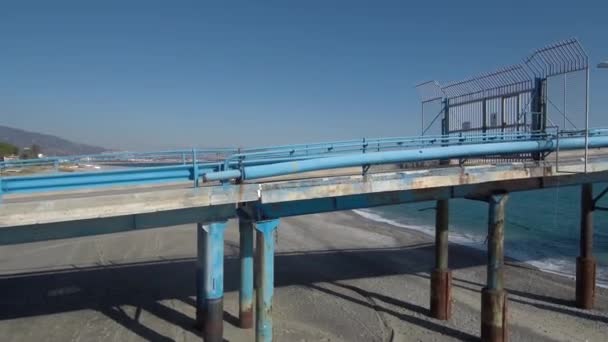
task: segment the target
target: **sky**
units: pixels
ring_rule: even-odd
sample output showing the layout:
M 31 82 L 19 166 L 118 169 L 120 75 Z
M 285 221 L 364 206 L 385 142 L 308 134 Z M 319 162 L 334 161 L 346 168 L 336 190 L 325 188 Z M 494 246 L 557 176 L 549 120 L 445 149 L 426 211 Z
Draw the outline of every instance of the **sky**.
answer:
M 452 81 L 518 62 L 534 49 L 558 40 L 574 37 L 580 39 L 591 59 L 591 126 L 608 126 L 608 71 L 594 68 L 600 61 L 608 59 L 608 2 L 602 1 L 412 1 L 309 0 L 305 1 L 113 1 L 55 1 L 0 0 L 0 124 L 30 130 L 58 135 L 71 140 L 116 149 L 148 150 L 183 147 L 250 146 L 335 140 L 352 138 L 414 135 L 420 132 L 420 102 L 414 86 L 425 80 Z

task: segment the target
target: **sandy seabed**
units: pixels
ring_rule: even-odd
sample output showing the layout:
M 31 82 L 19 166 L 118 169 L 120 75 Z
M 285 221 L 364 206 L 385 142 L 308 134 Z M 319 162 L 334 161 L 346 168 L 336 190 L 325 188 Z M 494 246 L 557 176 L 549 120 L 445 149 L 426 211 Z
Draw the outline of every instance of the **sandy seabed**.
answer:
M 294 217 L 282 220 L 276 239 L 275 278 L 276 285 L 273 309 L 275 341 L 428 341 L 477 340 L 480 333 L 480 290 L 485 284 L 485 252 L 459 245 L 450 244 L 450 266 L 453 271 L 453 313 L 450 321 L 442 322 L 428 317 L 429 297 L 429 274 L 434 262 L 433 239 L 425 234 L 368 220 L 349 212 Z M 128 233 L 0 247 L 0 341 L 201 341 L 194 326 L 195 308 L 195 248 L 196 240 L 194 224 Z M 597 288 L 596 309 L 587 311 L 574 308 L 574 280 L 542 272 L 511 260 L 506 267 L 505 282 L 509 295 L 508 317 L 511 341 L 608 341 L 608 290 Z M 238 230 L 234 221 L 230 221 L 226 236 L 224 337 L 228 341 L 254 341 L 253 331 L 237 328 L 239 267 L 238 256 Z

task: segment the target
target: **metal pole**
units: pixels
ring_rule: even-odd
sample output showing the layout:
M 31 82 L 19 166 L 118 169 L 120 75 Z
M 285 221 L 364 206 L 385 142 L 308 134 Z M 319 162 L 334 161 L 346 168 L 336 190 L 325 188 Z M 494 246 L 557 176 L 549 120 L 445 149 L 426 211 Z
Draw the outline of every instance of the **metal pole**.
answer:
M 589 89 L 590 79 L 589 74 L 590 70 L 587 66 L 586 73 L 586 90 L 585 113 L 585 153 L 584 157 L 585 161 L 584 166 L 584 172 L 587 173 L 588 159 L 588 142 L 589 120 Z
M 507 295 L 504 289 L 504 233 L 505 207 L 508 197 L 505 193 L 500 195 L 493 195 L 488 198 L 489 208 L 488 235 L 488 254 L 487 277 L 487 285 L 482 291 L 481 320 L 481 341 L 503 342 L 507 340 L 506 311 L 506 299 Z
M 240 250 L 240 278 L 239 301 L 239 324 L 241 328 L 246 329 L 252 328 L 253 324 L 253 297 L 254 281 L 253 258 L 253 226 L 251 221 L 243 218 L 239 218 Z
M 563 102 L 563 128 L 561 129 L 565 130 L 566 128 L 567 112 L 566 108 L 567 102 L 567 75 L 568 74 L 564 73 L 563 78 L 563 91 L 564 95 Z
M 581 206 L 580 237 L 580 255 L 577 259 L 576 276 L 576 303 L 578 307 L 585 309 L 592 309 L 594 304 L 595 290 L 596 261 L 593 255 L 593 191 L 592 184 L 588 183 L 581 186 Z
M 505 134 L 504 133 L 505 123 L 505 99 L 506 98 L 502 97 L 500 103 L 501 121 L 500 125 L 501 129 L 501 133 Z
M 199 185 L 199 176 L 197 159 L 196 150 L 194 147 L 192 150 L 192 157 L 193 169 L 193 173 L 194 187 L 198 187 Z
M 438 200 L 436 206 L 436 221 L 435 244 L 435 268 L 431 274 L 431 289 L 430 306 L 431 316 L 437 319 L 444 320 L 449 320 L 451 313 L 451 272 L 448 267 L 448 240 L 449 204 L 448 200 Z
M 519 132 L 520 128 L 520 110 L 521 112 L 520 105 L 520 96 L 519 94 L 515 97 L 517 97 L 516 104 L 516 113 L 515 117 L 516 125 L 516 131 Z
M 223 298 L 224 266 L 224 234 L 226 223 L 225 221 L 212 223 L 208 225 L 197 224 L 197 274 L 196 278 L 197 284 L 197 304 L 196 317 L 197 323 L 202 330 L 205 342 L 219 342 L 223 341 Z
M 482 102 L 482 132 L 485 137 L 487 130 L 487 100 L 484 98 Z
M 421 105 L 421 134 L 423 137 L 424 133 L 424 102 L 422 102 Z
M 449 142 L 449 131 L 450 133 L 449 124 L 450 120 L 449 119 L 450 114 L 449 105 L 449 101 L 450 100 L 447 99 L 443 100 L 443 105 L 444 117 L 442 121 L 442 134 L 444 138 L 447 138 L 441 142 L 445 142 L 441 146 L 445 146 L 450 143 Z M 439 164 L 442 165 L 449 165 L 450 161 L 450 159 L 441 159 L 443 160 L 439 160 Z
M 274 287 L 274 251 L 275 247 L 274 232 L 278 226 L 280 220 L 276 219 L 275 220 L 261 221 L 255 223 L 254 226 L 256 230 L 256 284 L 256 342 L 271 342 L 273 335 L 272 304 Z

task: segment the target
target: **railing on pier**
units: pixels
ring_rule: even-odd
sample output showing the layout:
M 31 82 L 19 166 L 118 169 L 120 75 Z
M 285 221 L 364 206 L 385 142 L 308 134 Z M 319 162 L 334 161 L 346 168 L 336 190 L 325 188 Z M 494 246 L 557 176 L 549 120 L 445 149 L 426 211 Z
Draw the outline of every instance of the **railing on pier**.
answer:
M 274 175 L 278 172 L 285 174 L 305 171 L 357 166 L 365 167 L 370 165 L 389 164 L 417 161 L 436 160 L 440 158 L 487 157 L 505 156 L 523 151 L 545 153 L 556 151 L 559 140 L 560 148 L 582 148 L 585 131 L 569 132 L 546 131 L 542 132 L 512 132 L 501 134 L 488 134 L 453 136 L 392 137 L 388 138 L 365 139 L 244 149 L 224 149 L 221 156 L 215 151 L 181 150 L 107 156 L 68 157 L 64 160 L 94 160 L 98 162 L 122 160 L 133 160 L 134 156 L 162 160 L 190 152 L 186 161 L 169 160 L 172 165 L 124 168 L 96 171 L 63 173 L 59 172 L 25 176 L 0 177 L 0 194 L 25 193 L 103 187 L 151 184 L 164 184 L 193 181 L 197 187 L 200 181 L 227 181 L 233 179 L 251 179 Z M 595 146 L 599 146 L 608 141 L 608 129 L 593 129 L 588 134 L 594 141 Z M 201 156 L 212 153 L 219 159 L 210 161 Z M 271 166 L 282 171 L 267 171 Z

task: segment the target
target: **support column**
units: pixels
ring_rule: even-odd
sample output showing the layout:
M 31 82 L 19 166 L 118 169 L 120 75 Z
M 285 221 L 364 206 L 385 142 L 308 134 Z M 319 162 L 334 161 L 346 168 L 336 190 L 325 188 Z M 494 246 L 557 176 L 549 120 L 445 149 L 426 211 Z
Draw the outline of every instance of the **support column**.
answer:
M 488 254 L 487 277 L 487 285 L 482 291 L 481 316 L 481 340 L 485 342 L 498 342 L 507 341 L 507 294 L 504 288 L 504 234 L 505 206 L 509 195 L 493 195 L 488 198 L 489 208 L 488 235 Z
M 224 271 L 224 233 L 227 222 L 223 222 L 217 222 L 206 225 L 198 224 L 197 229 L 197 245 L 198 249 L 197 260 L 197 272 L 196 276 L 197 286 L 197 303 L 196 320 L 199 327 L 203 333 L 204 342 L 219 342 L 223 341 L 223 293 Z
M 242 329 L 249 329 L 253 327 L 253 298 L 254 280 L 253 257 L 253 233 L 254 229 L 251 221 L 243 218 L 239 218 L 240 250 L 240 277 L 239 300 L 239 324 Z
M 581 193 L 580 249 L 580 255 L 577 259 L 576 268 L 576 305 L 581 308 L 586 309 L 590 309 L 594 307 L 596 268 L 596 262 L 593 256 L 593 210 L 594 205 L 592 184 L 582 184 Z
M 275 220 L 259 221 L 254 224 L 256 231 L 256 308 L 256 342 L 271 342 L 273 333 L 272 326 L 272 303 L 274 287 L 274 251 L 275 247 L 274 240 L 274 232 L 278 226 L 280 220 L 276 219 Z
M 438 200 L 436 206 L 435 252 L 435 268 L 431 274 L 431 291 L 430 306 L 431 316 L 437 319 L 444 320 L 448 320 L 451 315 L 451 271 L 448 266 L 448 235 L 449 213 L 449 204 L 448 200 Z

